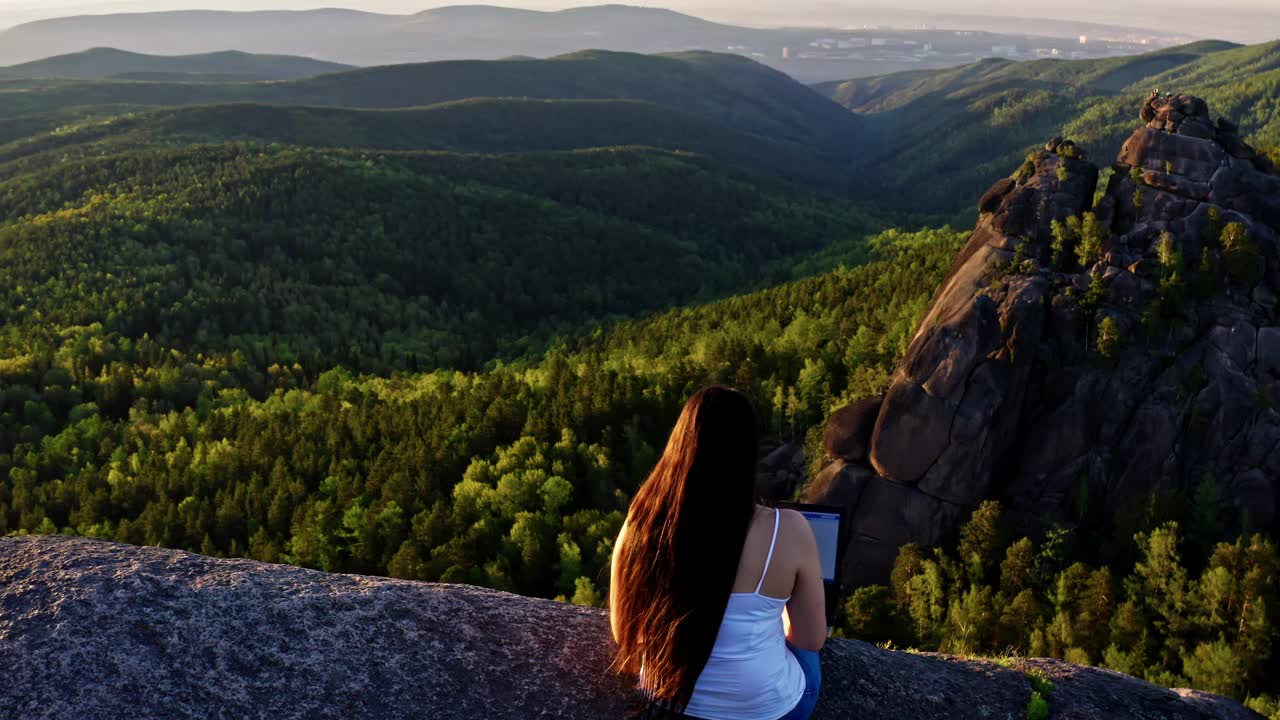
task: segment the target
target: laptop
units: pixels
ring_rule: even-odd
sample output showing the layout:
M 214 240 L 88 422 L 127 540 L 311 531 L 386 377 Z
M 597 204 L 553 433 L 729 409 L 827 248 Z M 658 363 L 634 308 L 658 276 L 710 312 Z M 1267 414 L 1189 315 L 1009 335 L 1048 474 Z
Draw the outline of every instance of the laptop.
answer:
M 846 507 L 783 502 L 778 504 L 779 508 L 795 510 L 805 517 L 810 524 L 818 544 L 825 590 L 827 624 L 829 628 L 833 626 L 841 590 L 840 569 L 843 565 L 849 530 L 848 513 Z

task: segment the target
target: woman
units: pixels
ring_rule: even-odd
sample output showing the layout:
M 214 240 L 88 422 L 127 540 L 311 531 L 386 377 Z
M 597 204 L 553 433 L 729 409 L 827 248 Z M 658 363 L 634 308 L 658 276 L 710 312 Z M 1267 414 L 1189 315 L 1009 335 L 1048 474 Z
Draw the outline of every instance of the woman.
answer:
M 821 679 L 817 655 L 826 637 L 824 591 L 816 539 L 801 514 L 757 506 L 755 486 L 758 451 L 758 422 L 749 398 L 726 387 L 711 387 L 698 392 L 687 403 L 654 470 L 637 493 L 614 549 L 610 603 L 613 634 L 619 646 L 617 665 L 624 672 L 639 673 L 641 686 L 659 707 L 706 720 L 805 720 L 815 707 Z

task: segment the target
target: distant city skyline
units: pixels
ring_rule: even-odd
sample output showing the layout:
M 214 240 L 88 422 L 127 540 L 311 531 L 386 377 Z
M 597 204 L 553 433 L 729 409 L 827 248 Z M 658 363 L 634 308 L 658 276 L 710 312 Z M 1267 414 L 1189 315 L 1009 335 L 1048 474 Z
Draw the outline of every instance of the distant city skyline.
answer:
M 1280 4 L 1275 0 L 1224 0 L 1210 5 L 1201 0 L 1076 0 L 1069 6 L 1046 6 L 1011 0 L 969 0 L 962 4 L 947 0 L 912 0 L 900 4 L 883 0 L 633 0 L 624 4 L 668 8 L 720 22 L 750 25 L 822 25 L 845 26 L 857 24 L 860 17 L 884 18 L 899 15 L 906 19 L 925 13 L 956 17 L 988 15 L 1055 19 L 1135 27 L 1164 32 L 1248 42 L 1280 38 Z M 375 12 L 406 14 L 456 4 L 488 4 L 537 10 L 556 10 L 600 3 L 565 0 L 514 0 L 441 2 L 437 0 L 217 0 L 0 0 L 0 29 L 34 20 L 71 15 L 198 9 L 237 10 L 299 10 L 323 7 L 339 7 Z

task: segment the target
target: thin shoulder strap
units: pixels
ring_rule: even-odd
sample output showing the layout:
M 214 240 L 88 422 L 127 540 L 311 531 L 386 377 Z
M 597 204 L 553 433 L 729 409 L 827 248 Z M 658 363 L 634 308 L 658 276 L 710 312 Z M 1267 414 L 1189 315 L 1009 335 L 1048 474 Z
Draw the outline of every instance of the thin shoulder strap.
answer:
M 762 590 L 763 584 L 769 568 L 775 548 L 777 539 L 780 521 L 780 513 L 779 509 L 775 508 L 775 523 L 771 542 L 765 564 L 758 584 L 755 590 L 755 594 L 759 594 Z

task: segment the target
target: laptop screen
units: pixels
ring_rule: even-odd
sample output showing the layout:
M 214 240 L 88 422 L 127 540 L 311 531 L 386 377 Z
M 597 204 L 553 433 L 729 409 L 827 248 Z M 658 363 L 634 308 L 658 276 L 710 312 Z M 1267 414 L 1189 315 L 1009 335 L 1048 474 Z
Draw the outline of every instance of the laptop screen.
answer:
M 823 577 L 826 582 L 837 582 L 837 560 L 840 541 L 841 515 L 834 513 L 806 510 L 800 511 L 809 522 L 816 538 L 820 556 Z

